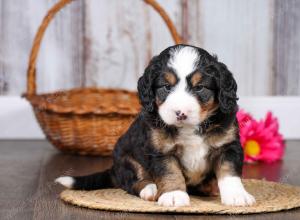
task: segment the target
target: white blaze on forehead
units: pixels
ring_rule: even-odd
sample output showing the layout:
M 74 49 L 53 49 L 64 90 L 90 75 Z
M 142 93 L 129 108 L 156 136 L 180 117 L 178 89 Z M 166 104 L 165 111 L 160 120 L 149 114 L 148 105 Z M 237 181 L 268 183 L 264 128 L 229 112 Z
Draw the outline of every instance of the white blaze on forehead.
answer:
M 195 70 L 195 65 L 198 59 L 199 59 L 199 55 L 196 49 L 192 47 L 188 46 L 184 46 L 186 47 L 180 47 L 171 51 L 171 57 L 168 63 L 168 66 L 174 69 L 180 78 L 183 79 L 188 75 Z
M 174 49 L 170 52 L 171 57 L 167 65 L 174 70 L 178 77 L 179 81 L 169 94 L 164 103 L 160 105 L 159 109 L 159 113 L 164 122 L 170 125 L 173 125 L 181 122 L 177 120 L 175 112 L 179 111 L 187 115 L 187 119 L 183 122 L 191 125 L 195 125 L 199 124 L 200 120 L 199 116 L 200 106 L 195 96 L 186 90 L 187 84 L 186 77 L 194 71 L 196 67 L 196 64 L 199 58 L 199 54 L 195 48 L 188 46 L 182 46 Z

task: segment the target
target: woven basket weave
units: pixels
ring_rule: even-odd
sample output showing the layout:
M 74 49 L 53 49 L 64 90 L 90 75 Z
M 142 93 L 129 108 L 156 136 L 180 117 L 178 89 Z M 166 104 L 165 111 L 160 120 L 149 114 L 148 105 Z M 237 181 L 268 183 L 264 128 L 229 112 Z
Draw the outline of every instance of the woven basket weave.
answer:
M 36 62 L 42 39 L 47 28 L 50 22 L 54 17 L 56 13 L 74 0 L 61 0 L 50 9 L 41 24 L 35 37 L 29 60 L 29 65 L 27 75 L 27 93 L 23 95 L 31 104 L 37 119 L 48 140 L 61 151 L 86 155 L 110 155 L 114 145 L 119 136 L 127 130 L 140 108 L 136 93 L 123 90 L 118 90 L 98 88 L 82 88 L 37 95 L 36 90 Z M 176 44 L 180 43 L 181 39 L 169 17 L 160 5 L 154 0 L 144 0 L 144 2 L 152 6 L 164 20 Z

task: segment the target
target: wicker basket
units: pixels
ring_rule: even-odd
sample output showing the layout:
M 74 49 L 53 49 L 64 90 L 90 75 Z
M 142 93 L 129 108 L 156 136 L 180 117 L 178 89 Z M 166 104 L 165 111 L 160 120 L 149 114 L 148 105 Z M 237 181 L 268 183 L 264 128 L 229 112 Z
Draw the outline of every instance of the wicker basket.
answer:
M 110 155 L 119 136 L 127 130 L 140 108 L 136 93 L 123 90 L 104 89 L 96 88 L 82 88 L 45 94 L 40 95 L 36 94 L 36 61 L 42 39 L 45 31 L 56 13 L 73 0 L 61 0 L 49 10 L 42 23 L 35 37 L 29 60 L 29 65 L 27 75 L 27 93 L 23 95 L 31 104 L 38 121 L 42 129 L 49 141 L 61 151 L 86 155 Z M 176 44 L 182 41 L 169 17 L 157 2 L 153 0 L 144 0 L 144 2 L 150 5 L 160 14 L 167 26 Z

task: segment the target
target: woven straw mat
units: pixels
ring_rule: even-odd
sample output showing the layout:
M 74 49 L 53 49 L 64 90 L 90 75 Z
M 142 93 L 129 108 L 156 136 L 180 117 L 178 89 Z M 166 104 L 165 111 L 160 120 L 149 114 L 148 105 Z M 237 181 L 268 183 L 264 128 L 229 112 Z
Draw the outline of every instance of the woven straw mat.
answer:
M 90 191 L 64 190 L 60 195 L 61 199 L 68 203 L 87 208 L 111 211 L 121 211 L 147 213 L 165 212 L 182 213 L 194 213 L 227 214 L 243 214 L 269 212 L 273 212 L 300 207 L 300 187 L 296 187 L 284 184 L 260 180 L 248 179 L 243 181 L 245 187 L 256 199 L 256 204 L 252 206 L 242 207 L 225 206 L 220 203 L 220 197 L 201 197 L 191 196 L 191 205 L 184 207 L 163 207 L 156 204 L 156 202 L 145 201 L 135 196 L 127 194 L 126 192 L 120 189 L 106 189 Z

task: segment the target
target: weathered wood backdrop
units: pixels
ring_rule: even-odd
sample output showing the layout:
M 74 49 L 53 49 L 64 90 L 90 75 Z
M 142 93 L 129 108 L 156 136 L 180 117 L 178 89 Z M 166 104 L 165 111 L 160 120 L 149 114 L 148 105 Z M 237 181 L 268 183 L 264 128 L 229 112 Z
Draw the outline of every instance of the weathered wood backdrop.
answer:
M 160 17 L 148 6 L 140 0 L 77 0 L 62 11 L 51 24 L 46 34 L 38 61 L 38 90 L 42 92 L 81 86 L 95 86 L 118 87 L 130 89 L 135 89 L 137 80 L 150 58 L 169 45 L 173 44 L 172 40 Z M 300 95 L 300 0 L 159 0 L 171 17 L 187 42 L 203 47 L 212 53 L 217 54 L 220 60 L 227 64 L 235 75 L 239 85 L 239 94 L 252 96 L 263 95 Z M 46 12 L 57 0 L 0 0 L 0 95 L 20 95 L 26 89 L 26 73 L 27 63 L 32 41 L 37 28 Z

